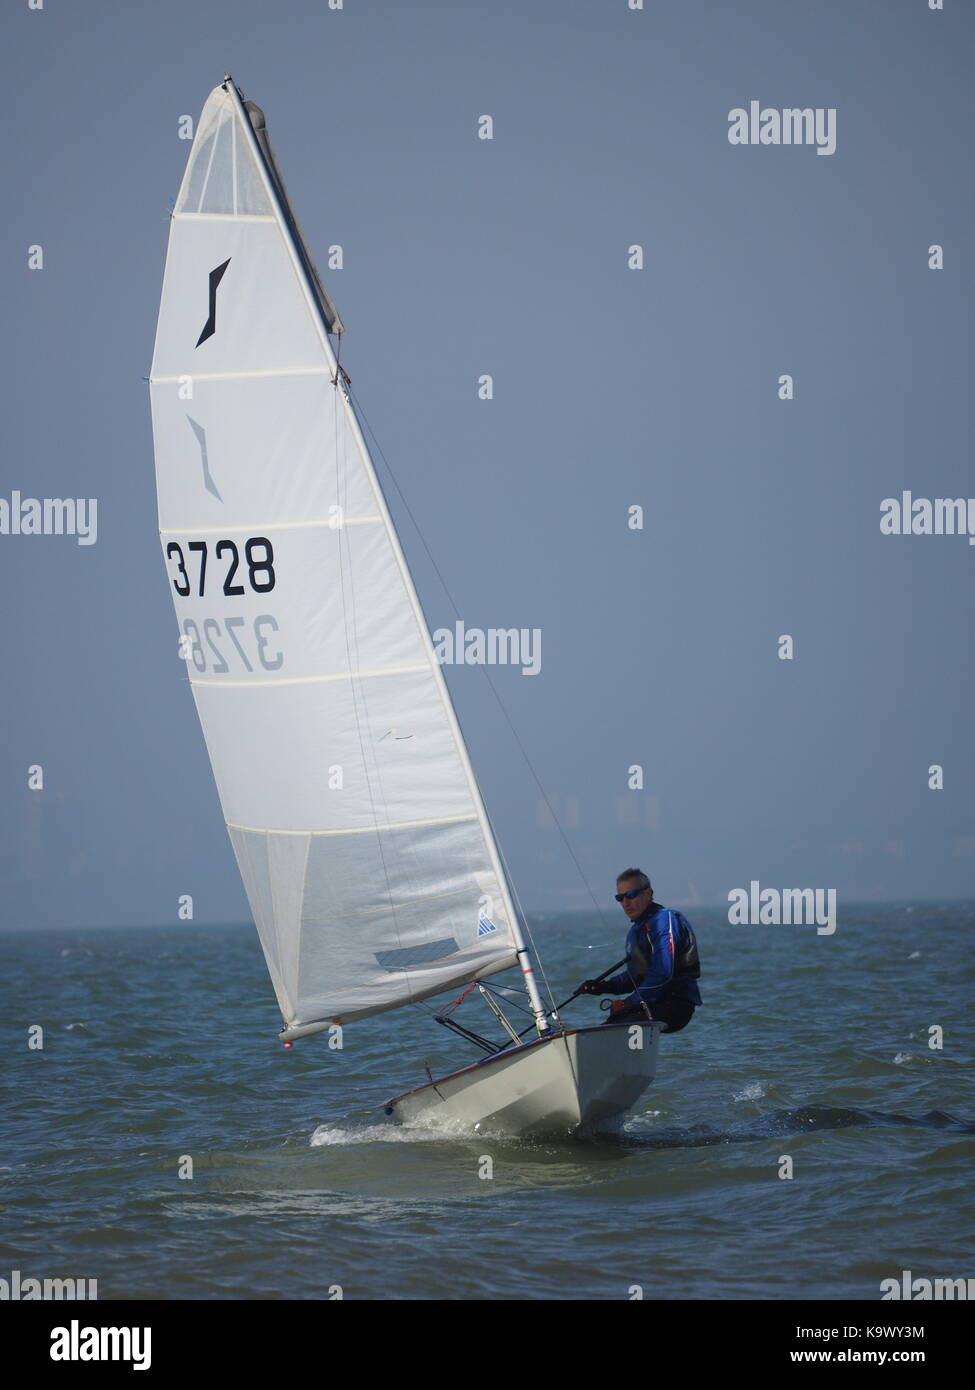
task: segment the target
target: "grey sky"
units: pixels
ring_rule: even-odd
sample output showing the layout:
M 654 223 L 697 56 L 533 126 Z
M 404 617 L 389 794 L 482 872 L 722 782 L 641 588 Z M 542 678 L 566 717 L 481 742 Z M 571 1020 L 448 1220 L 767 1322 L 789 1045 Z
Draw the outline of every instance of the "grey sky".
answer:
M 932 14 L 925 0 L 742 0 L 736 3 L 516 0 L 488 3 L 278 3 L 178 0 L 162 5 L 10 1 L 0 22 L 7 130 L 0 248 L 5 325 L 0 495 L 98 497 L 98 541 L 0 535 L 4 623 L 4 734 L 0 759 L 0 851 L 5 925 L 173 921 L 178 894 L 193 893 L 198 921 L 248 917 L 182 662 L 158 539 L 147 387 L 169 214 L 190 147 L 176 133 L 227 70 L 263 110 L 306 237 L 323 272 L 329 244 L 342 244 L 346 268 L 324 277 L 346 325 L 342 363 L 468 626 L 541 628 L 541 674 L 496 666 L 491 674 L 592 885 L 604 901 L 618 867 L 639 862 L 674 906 L 716 900 L 756 877 L 763 885 L 835 887 L 843 899 L 970 896 L 975 886 L 972 701 L 975 549 L 961 536 L 881 536 L 882 498 L 971 496 L 970 355 L 972 228 L 969 97 L 975 17 L 959 0 Z M 478 668 L 445 668 L 483 790 L 522 900 L 549 909 L 589 902 Z M 765 107 L 837 108 L 837 150 L 728 144 L 728 111 L 756 99 Z M 454 618 L 408 521 L 401 531 L 432 629 Z M 645 766 L 646 791 L 627 791 L 627 768 Z M 44 765 L 45 791 L 27 790 L 29 765 Z M 776 658 L 780 633 L 795 638 L 795 660 Z M 476 399 L 480 374 L 494 376 L 494 401 Z M 780 374 L 795 377 L 795 400 L 777 399 Z M 44 271 L 25 269 L 32 244 L 44 246 Z M 494 117 L 494 140 L 477 140 L 477 117 Z M 643 532 L 626 528 L 631 504 L 645 508 Z M 630 245 L 644 246 L 645 269 L 626 268 Z M 927 269 L 931 244 L 944 245 L 945 269 Z M 944 790 L 928 790 L 929 765 L 944 766 Z

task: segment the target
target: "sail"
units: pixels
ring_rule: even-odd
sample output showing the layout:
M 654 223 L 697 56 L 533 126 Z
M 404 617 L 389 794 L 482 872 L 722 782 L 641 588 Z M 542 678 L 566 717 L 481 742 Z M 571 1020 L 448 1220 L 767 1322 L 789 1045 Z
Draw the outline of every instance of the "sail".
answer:
M 268 153 L 255 134 L 264 124 L 228 80 L 211 94 L 202 113 L 173 215 L 150 383 L 160 534 L 184 657 L 228 829 L 289 1037 L 405 1005 L 516 964 L 520 937 L 503 871 L 431 640 L 356 418 L 337 375 L 327 331 L 339 321 L 316 275 Z

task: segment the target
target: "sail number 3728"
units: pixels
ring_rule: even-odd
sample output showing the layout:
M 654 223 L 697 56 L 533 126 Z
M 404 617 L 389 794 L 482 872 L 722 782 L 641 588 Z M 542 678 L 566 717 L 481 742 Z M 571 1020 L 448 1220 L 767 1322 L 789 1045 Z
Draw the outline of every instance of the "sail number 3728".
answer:
M 219 587 L 222 579 L 222 593 L 228 596 L 245 595 L 248 586 L 255 593 L 267 593 L 275 587 L 274 555 L 271 543 L 266 537 L 249 537 L 244 544 L 243 566 L 237 543 L 228 539 L 219 540 L 214 548 L 214 563 L 210 575 L 210 592 Z M 208 562 L 208 544 L 204 541 L 186 543 L 187 558 L 180 543 L 172 542 L 166 546 L 167 562 L 175 561 L 176 573 L 171 575 L 176 594 L 187 598 L 194 589 L 189 570 L 196 569 L 198 597 L 206 593 Z M 247 584 L 238 581 L 243 578 L 246 570 Z M 219 573 L 212 572 L 219 564 Z

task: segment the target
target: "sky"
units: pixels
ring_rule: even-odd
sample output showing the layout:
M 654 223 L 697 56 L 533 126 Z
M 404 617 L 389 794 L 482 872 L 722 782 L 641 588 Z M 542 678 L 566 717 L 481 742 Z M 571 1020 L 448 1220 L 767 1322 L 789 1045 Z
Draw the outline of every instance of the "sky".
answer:
M 329 246 L 341 245 L 344 266 L 323 276 L 346 326 L 342 354 L 431 630 L 454 623 L 538 631 L 541 668 L 445 666 L 446 676 L 511 877 L 528 910 L 610 907 L 616 872 L 634 864 L 650 873 L 661 901 L 687 910 L 749 885 L 834 889 L 843 902 L 970 897 L 975 889 L 973 657 L 975 549 L 964 535 L 883 534 L 883 501 L 975 495 L 970 453 L 972 197 L 969 97 L 975 14 L 959 0 L 932 12 L 926 0 L 645 0 L 414 0 L 171 1 L 165 5 L 9 0 L 0 19 L 6 211 L 0 230 L 4 315 L 0 498 L 97 498 L 97 537 L 0 534 L 4 635 L 0 834 L 3 927 L 170 923 L 187 893 L 200 923 L 250 920 L 184 670 L 172 657 L 177 631 L 159 544 L 147 385 L 171 208 L 190 149 L 179 130 L 227 71 L 263 109 L 306 240 L 323 272 Z M 834 121 L 835 145 L 730 142 L 731 111 L 809 108 Z

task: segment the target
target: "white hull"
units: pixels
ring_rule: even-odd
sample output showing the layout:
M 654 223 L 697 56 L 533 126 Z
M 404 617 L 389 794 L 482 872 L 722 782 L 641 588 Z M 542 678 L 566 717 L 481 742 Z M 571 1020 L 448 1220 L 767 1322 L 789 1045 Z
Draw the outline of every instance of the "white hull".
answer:
M 528 1137 L 615 1131 L 626 1113 L 654 1081 L 661 1024 L 648 1022 L 634 1025 L 599 1026 L 557 1033 L 514 1048 L 403 1094 L 388 1102 L 385 1111 L 403 1123 L 436 1125 L 455 1132 L 470 1129 Z

